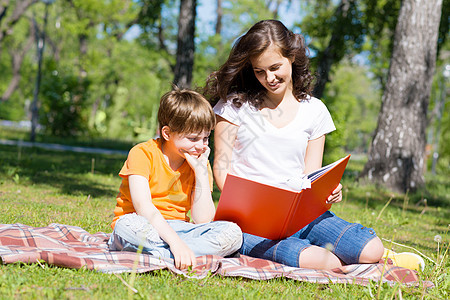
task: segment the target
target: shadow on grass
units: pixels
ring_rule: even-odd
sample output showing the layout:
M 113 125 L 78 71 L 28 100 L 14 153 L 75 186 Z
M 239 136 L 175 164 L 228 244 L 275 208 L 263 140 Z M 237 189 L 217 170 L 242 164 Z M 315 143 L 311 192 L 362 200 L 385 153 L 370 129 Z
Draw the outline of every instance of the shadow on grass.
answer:
M 0 146 L 0 173 L 7 178 L 24 180 L 34 184 L 47 185 L 59 188 L 61 193 L 72 195 L 89 195 L 97 197 L 106 196 L 116 196 L 119 188 L 104 183 L 105 178 L 117 176 L 126 158 L 124 155 L 105 155 L 52 151 L 35 148 L 22 148 L 7 146 Z
M 70 146 L 86 147 L 101 148 L 118 150 L 127 151 L 131 149 L 135 142 L 131 141 L 112 139 L 101 138 L 99 137 L 95 138 L 67 137 L 57 137 L 44 134 L 38 132 L 36 135 L 36 142 L 43 143 L 51 143 Z M 0 126 L 0 139 L 3 139 L 19 141 L 28 141 L 30 133 L 28 129 L 20 129 L 8 127 L 4 127 Z
M 40 175 L 39 177 L 35 177 L 31 180 L 36 184 L 50 185 L 54 187 L 58 188 L 60 193 L 70 195 L 89 195 L 93 197 L 107 197 L 113 199 L 117 194 L 120 186 L 113 187 L 105 185 L 99 183 L 98 179 L 92 178 L 86 178 L 86 176 L 82 178 L 79 176 L 72 176 L 65 174 L 61 173 L 57 173 L 56 176 L 58 179 L 55 183 L 54 179 L 55 175 L 47 174 Z

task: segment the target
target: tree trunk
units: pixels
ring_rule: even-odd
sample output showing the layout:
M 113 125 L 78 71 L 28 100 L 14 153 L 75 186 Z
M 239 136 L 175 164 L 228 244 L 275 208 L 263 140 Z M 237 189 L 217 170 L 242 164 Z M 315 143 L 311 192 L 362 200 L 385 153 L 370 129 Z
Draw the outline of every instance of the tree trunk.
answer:
M 216 18 L 215 34 L 218 35 L 220 35 L 222 30 L 222 21 L 223 15 L 222 0 L 217 0 L 216 3 L 217 3 L 216 12 L 217 17 Z
M 12 1 L 2 1 L 0 9 L 0 42 L 8 35 L 12 34 L 14 26 L 25 13 L 28 8 L 32 5 L 38 2 L 38 0 L 25 0 L 9 3 Z M 6 19 L 6 14 L 9 8 L 10 10 L 12 5 L 15 5 L 14 9 L 11 15 Z
M 194 56 L 195 46 L 194 42 L 195 30 L 196 6 L 196 0 L 180 0 L 180 10 L 178 24 L 179 28 L 178 31 L 177 46 L 176 63 L 174 71 L 174 84 L 181 88 L 189 88 L 191 84 L 194 60 Z
M 344 35 L 346 34 L 340 26 L 337 26 L 332 29 L 331 37 L 327 47 L 323 52 L 319 53 L 319 60 L 317 68 L 317 82 L 315 86 L 313 91 L 313 95 L 317 98 L 322 98 L 325 90 L 326 85 L 329 81 L 329 75 L 333 64 L 339 62 L 342 58 L 343 54 L 342 47 L 345 47 L 344 40 Z M 336 19 L 343 19 L 345 18 L 350 5 L 351 0 L 341 0 L 337 8 L 336 9 L 333 17 Z
M 404 192 L 424 186 L 423 168 L 426 140 L 427 112 L 433 75 L 435 70 L 438 30 L 441 13 L 442 0 L 403 0 L 396 28 L 393 51 L 386 86 L 384 93 L 376 131 L 369 152 L 369 159 L 361 175 L 372 182 L 380 184 L 396 192 Z
M 22 49 L 11 49 L 10 52 L 12 63 L 12 70 L 13 76 L 6 90 L 0 98 L 0 102 L 9 100 L 12 95 L 19 85 L 21 77 L 21 73 L 20 72 L 24 58 L 33 45 L 35 33 L 35 27 L 31 22 L 30 29 L 30 33 L 27 41 Z
M 280 6 L 283 1 L 281 0 L 276 0 L 274 6 L 271 10 L 272 14 L 272 18 L 274 19 L 278 19 L 279 17 L 279 10 Z M 271 1 L 270 0 L 267 4 L 267 8 L 271 8 L 273 2 Z
M 40 90 L 41 79 L 42 67 L 42 61 L 45 45 L 45 34 L 48 18 L 48 8 L 50 4 L 46 3 L 45 8 L 44 21 L 42 33 L 40 33 L 35 18 L 33 21 L 35 27 L 36 37 L 38 56 L 38 70 L 35 83 L 35 87 L 33 93 L 33 100 L 30 107 L 31 111 L 31 124 L 30 141 L 35 142 L 36 135 L 36 131 L 39 119 L 39 108 L 40 104 L 38 99 Z
M 158 34 L 159 48 L 165 52 L 168 53 L 168 49 L 166 45 L 165 46 L 164 32 L 162 24 L 162 20 L 160 20 L 158 26 Z

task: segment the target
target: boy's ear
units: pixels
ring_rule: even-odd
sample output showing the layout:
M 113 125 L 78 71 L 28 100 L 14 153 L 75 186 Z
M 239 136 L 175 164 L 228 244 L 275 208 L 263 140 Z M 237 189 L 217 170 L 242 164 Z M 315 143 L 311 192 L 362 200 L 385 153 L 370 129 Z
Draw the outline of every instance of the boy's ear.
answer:
M 162 136 L 164 140 L 168 141 L 170 139 L 171 133 L 170 127 L 169 127 L 166 125 L 161 128 L 161 136 Z

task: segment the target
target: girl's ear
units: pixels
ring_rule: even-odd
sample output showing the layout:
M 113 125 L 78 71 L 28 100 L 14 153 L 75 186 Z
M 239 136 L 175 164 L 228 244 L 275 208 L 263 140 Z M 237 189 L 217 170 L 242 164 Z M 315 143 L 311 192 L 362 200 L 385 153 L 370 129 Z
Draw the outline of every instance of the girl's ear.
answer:
M 171 133 L 170 127 L 169 127 L 166 125 L 161 128 L 161 136 L 162 136 L 164 140 L 168 141 L 170 139 Z

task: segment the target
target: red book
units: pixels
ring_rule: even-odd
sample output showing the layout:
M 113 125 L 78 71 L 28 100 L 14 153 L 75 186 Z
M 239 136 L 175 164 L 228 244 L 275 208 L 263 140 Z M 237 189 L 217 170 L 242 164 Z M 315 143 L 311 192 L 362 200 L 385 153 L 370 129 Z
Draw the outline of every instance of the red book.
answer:
M 214 220 L 225 220 L 234 222 L 239 225 L 243 232 L 274 240 L 282 239 L 290 236 L 314 220 L 329 209 L 332 205 L 326 203 L 326 199 L 339 184 L 350 156 L 349 155 L 341 159 L 309 174 L 307 178 L 311 180 L 311 187 L 297 192 L 260 183 L 230 174 L 227 175 L 219 201 Z

